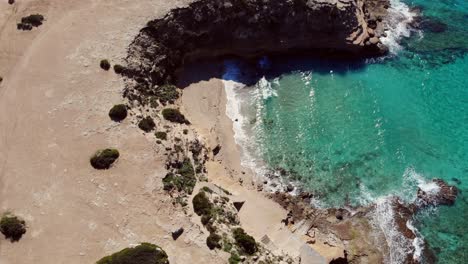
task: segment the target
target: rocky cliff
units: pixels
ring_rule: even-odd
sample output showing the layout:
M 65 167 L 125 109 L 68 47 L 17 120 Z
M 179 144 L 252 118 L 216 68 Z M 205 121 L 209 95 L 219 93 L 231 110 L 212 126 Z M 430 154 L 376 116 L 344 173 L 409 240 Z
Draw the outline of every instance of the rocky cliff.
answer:
M 175 82 L 176 73 L 187 61 L 196 59 L 231 55 L 243 57 L 251 57 L 270 54 L 309 53 L 330 56 L 365 57 L 378 56 L 386 53 L 386 48 L 380 43 L 379 38 L 383 32 L 383 24 L 389 5 L 388 0 L 199 0 L 186 7 L 172 10 L 165 17 L 151 21 L 142 29 L 129 48 L 126 68 L 122 73 L 135 81 L 133 85 L 125 92 L 125 96 L 132 100 L 137 100 L 144 104 L 145 95 L 151 95 L 158 85 Z

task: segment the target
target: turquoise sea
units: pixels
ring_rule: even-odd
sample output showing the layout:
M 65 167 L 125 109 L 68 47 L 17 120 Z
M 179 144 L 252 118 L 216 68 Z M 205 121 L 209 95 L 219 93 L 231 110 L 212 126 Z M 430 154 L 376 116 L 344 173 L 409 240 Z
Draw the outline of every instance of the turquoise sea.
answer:
M 411 7 L 419 7 L 426 20 L 421 29 L 411 31 L 410 37 L 399 39 L 399 46 L 392 46 L 393 55 L 386 58 L 356 62 L 318 60 L 303 58 L 269 58 L 262 61 L 263 70 L 257 84 L 235 90 L 239 105 L 232 101 L 228 114 L 234 118 L 241 113 L 242 117 L 237 123 L 236 140 L 243 146 L 246 163 L 261 173 L 281 171 L 280 179 L 297 181 L 317 196 L 317 203 L 322 206 L 337 206 L 367 204 L 390 195 L 398 195 L 409 202 L 414 198 L 418 187 L 425 186 L 432 178 L 441 178 L 460 189 L 461 193 L 454 207 L 442 207 L 426 210 L 415 217 L 414 225 L 427 242 L 425 246 L 435 251 L 439 263 L 468 263 L 468 148 L 468 0 L 418 0 L 405 3 Z M 227 74 L 232 76 L 242 74 L 233 61 L 227 64 Z M 399 263 L 396 257 L 390 262 Z

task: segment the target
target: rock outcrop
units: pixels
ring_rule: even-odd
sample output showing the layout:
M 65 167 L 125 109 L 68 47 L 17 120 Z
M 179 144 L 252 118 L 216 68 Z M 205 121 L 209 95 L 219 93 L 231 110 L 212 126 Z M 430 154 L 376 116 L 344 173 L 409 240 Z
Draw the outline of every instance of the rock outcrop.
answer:
M 226 56 L 253 57 L 262 55 L 275 54 L 311 53 L 323 56 L 371 57 L 384 54 L 388 50 L 380 42 L 379 38 L 383 32 L 383 21 L 387 14 L 386 10 L 389 6 L 389 0 L 199 0 L 186 7 L 172 10 L 165 17 L 151 21 L 142 29 L 129 48 L 126 69 L 121 73 L 134 81 L 125 92 L 125 96 L 131 100 L 137 100 L 141 103 L 145 103 L 145 98 L 155 93 L 159 85 L 175 82 L 177 73 L 186 62 L 203 58 Z
M 386 241 L 384 230 L 379 231 L 373 224 L 377 204 L 363 207 L 340 209 L 331 208 L 323 209 L 310 206 L 311 197 L 310 193 L 303 193 L 297 196 L 293 196 L 287 193 L 277 192 L 269 196 L 289 212 L 287 218 L 283 220 L 284 224 L 296 230 L 302 231 L 310 244 L 320 243 L 320 236 L 323 244 L 331 244 L 335 247 L 342 247 L 346 254 L 345 258 L 339 257 L 335 260 L 342 259 L 354 263 L 382 263 L 385 256 L 389 254 L 390 246 L 380 242 Z M 412 203 L 407 203 L 396 197 L 389 197 L 387 209 L 393 211 L 393 224 L 396 232 L 401 234 L 401 239 L 406 240 L 408 248 L 404 257 L 404 263 L 420 263 L 413 256 L 415 249 L 412 241 L 417 238 L 414 228 L 409 224 L 417 212 L 429 206 L 451 205 L 455 203 L 458 193 L 458 189 L 439 179 L 435 179 L 427 186 L 426 191 L 418 188 L 417 197 Z M 305 229 L 297 227 L 302 225 L 309 226 Z M 426 249 L 424 255 L 431 254 Z

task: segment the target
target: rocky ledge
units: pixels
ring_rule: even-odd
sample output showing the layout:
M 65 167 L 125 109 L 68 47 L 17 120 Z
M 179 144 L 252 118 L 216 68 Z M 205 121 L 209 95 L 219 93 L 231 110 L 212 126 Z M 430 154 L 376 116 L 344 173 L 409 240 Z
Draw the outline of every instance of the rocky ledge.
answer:
M 458 193 L 458 189 L 439 179 L 434 179 L 428 185 L 426 190 L 418 189 L 416 199 L 410 203 L 405 202 L 397 197 L 388 197 L 385 202 L 362 207 L 332 208 L 324 209 L 311 207 L 312 194 L 302 193 L 296 196 L 280 192 L 270 194 L 270 197 L 288 211 L 288 217 L 282 221 L 295 232 L 300 232 L 309 244 L 314 248 L 321 248 L 320 244 L 339 249 L 343 253 L 337 260 L 343 261 L 338 263 L 384 263 L 391 254 L 393 259 L 398 259 L 397 263 L 420 263 L 421 259 L 414 257 L 416 250 L 414 241 L 418 238 L 415 230 L 412 225 L 413 216 L 421 210 L 430 206 L 451 205 L 455 203 Z M 425 247 L 420 258 L 424 259 L 424 263 L 434 263 L 435 256 L 430 249 Z M 395 238 L 398 242 L 398 247 L 406 247 L 403 251 L 395 253 L 390 244 Z M 393 219 L 388 219 L 388 223 L 379 218 L 380 213 L 391 215 Z
M 383 26 L 390 0 L 199 0 L 184 8 L 174 9 L 162 18 L 151 21 L 140 32 L 130 46 L 125 68 L 121 73 L 133 81 L 125 92 L 126 98 L 144 103 L 147 97 L 154 94 L 160 84 L 175 83 L 177 73 L 187 61 L 224 56 L 252 57 L 275 54 L 309 53 L 322 56 L 332 56 L 361 58 L 366 57 L 379 56 L 387 52 L 387 48 L 379 42 L 383 33 Z

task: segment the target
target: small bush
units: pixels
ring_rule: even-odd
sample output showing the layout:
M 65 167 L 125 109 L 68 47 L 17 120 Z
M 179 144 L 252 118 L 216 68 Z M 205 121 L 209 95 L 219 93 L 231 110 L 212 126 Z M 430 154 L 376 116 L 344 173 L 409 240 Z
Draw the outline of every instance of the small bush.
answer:
M 3 77 L 0 76 L 0 84 L 3 80 Z
M 21 239 L 22 235 L 26 233 L 26 230 L 25 221 L 20 219 L 16 216 L 15 216 L 7 214 L 1 218 L 0 223 L 0 232 L 4 235 L 6 239 L 10 239 L 11 242 L 19 241 Z
M 242 259 L 241 259 L 239 255 L 233 252 L 232 252 L 230 257 L 228 261 L 229 263 L 230 264 L 236 264 L 240 263 Z
M 251 236 L 245 233 L 245 231 L 241 228 L 237 228 L 233 230 L 233 232 L 234 238 L 238 247 L 244 252 L 250 255 L 254 254 L 257 250 L 257 246 L 254 238 Z
M 114 68 L 114 72 L 117 74 L 121 74 L 125 71 L 125 67 L 121 66 L 123 65 L 115 64 L 113 68 Z
M 109 169 L 112 164 L 118 159 L 120 155 L 118 150 L 114 149 L 103 149 L 105 150 L 100 150 L 96 152 L 90 160 L 91 165 L 96 169 L 102 170 L 105 169 Z
M 15 0 L 8 0 L 8 4 L 12 5 L 13 4 L 15 3 Z
M 164 190 L 169 191 L 176 189 L 180 192 L 183 191 L 191 195 L 196 184 L 196 179 L 194 170 L 192 165 L 190 159 L 186 158 L 183 162 L 181 167 L 177 171 L 178 176 L 173 173 L 168 173 L 163 180 Z
M 205 192 L 200 192 L 196 195 L 195 195 L 192 201 L 195 213 L 200 216 L 204 215 L 208 215 L 210 214 L 213 207 L 212 203 L 210 201 L 206 195 Z
M 100 66 L 103 70 L 107 71 L 109 70 L 111 66 L 108 60 L 106 59 L 104 59 L 100 61 Z
M 159 99 L 159 100 L 164 106 L 168 103 L 172 104 L 178 99 L 180 95 L 178 91 L 176 86 L 172 85 L 162 85 L 164 86 L 159 86 L 156 91 L 156 95 Z
M 211 212 L 210 214 L 202 215 L 201 218 L 201 222 L 203 226 L 204 226 L 208 225 L 212 218 L 213 218 Z
M 109 256 L 103 258 L 95 264 L 169 264 L 168 256 L 164 250 L 158 246 L 148 243 L 143 243 L 133 248 L 126 248 L 120 251 Z
M 170 108 L 167 108 L 162 111 L 162 113 L 163 117 L 167 120 L 171 122 L 183 124 L 190 124 L 190 123 L 185 117 L 183 114 L 181 114 L 179 110 Z
M 185 158 L 180 169 L 176 172 L 186 178 L 194 178 L 195 176 L 195 172 L 192 164 L 189 158 Z
M 184 129 L 183 132 L 184 135 L 187 135 L 189 131 L 187 130 L 189 129 Z
M 18 23 L 17 25 L 17 29 L 20 30 L 26 30 L 24 31 L 32 30 L 33 26 L 29 24 Z
M 148 133 L 149 132 L 151 132 L 155 127 L 156 126 L 153 119 L 149 116 L 148 116 L 144 118 L 138 123 L 138 127 L 142 130 Z
M 212 194 L 213 192 L 214 191 L 210 188 L 206 186 L 205 186 L 201 188 L 202 191 Z
M 41 26 L 44 19 L 44 18 L 42 15 L 38 14 L 35 14 L 24 17 L 21 19 L 21 23 L 26 24 L 30 24 L 35 27 Z
M 167 133 L 165 132 L 156 132 L 155 134 L 156 138 L 157 138 L 161 140 L 167 140 Z
M 30 30 L 34 27 L 37 27 L 43 24 L 44 18 L 42 15 L 38 14 L 33 14 L 22 18 L 20 23 L 17 24 L 17 29 L 22 30 Z
M 127 107 L 123 104 L 117 104 L 119 105 L 114 105 L 109 112 L 109 116 L 111 119 L 112 120 L 116 122 L 119 122 L 123 120 L 127 117 L 128 112 L 127 111 Z
M 221 248 L 221 244 L 220 242 L 222 238 L 221 236 L 215 233 L 210 233 L 210 234 L 207 238 L 206 243 L 209 249 L 212 250 L 216 248 L 222 249 Z

